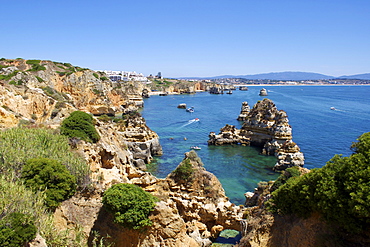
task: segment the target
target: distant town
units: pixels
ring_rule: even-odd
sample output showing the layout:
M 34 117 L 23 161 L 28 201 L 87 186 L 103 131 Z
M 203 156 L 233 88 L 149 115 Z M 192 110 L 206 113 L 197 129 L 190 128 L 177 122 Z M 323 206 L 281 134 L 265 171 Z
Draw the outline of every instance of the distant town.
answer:
M 215 79 L 180 79 L 183 81 L 198 81 L 211 83 L 224 84 L 234 84 L 257 85 L 365 85 L 370 84 L 370 80 L 353 79 L 337 78 L 333 79 L 311 80 L 281 80 L 259 79 L 232 78 L 231 78 L 219 78 Z M 146 77 L 142 73 L 138 73 L 134 71 L 116 71 L 102 70 L 101 72 L 106 73 L 112 81 L 124 82 L 127 81 L 139 81 L 148 84 L 152 83 L 153 80 L 159 79 L 163 79 L 162 73 L 158 72 L 154 77 L 152 74 Z M 181 80 L 174 78 L 170 78 L 173 80 Z
M 221 78 L 219 79 L 213 79 L 210 81 L 220 84 L 238 84 L 257 85 L 261 84 L 262 85 L 327 85 L 325 84 L 332 85 L 364 85 L 369 84 L 370 86 L 370 80 L 350 79 L 336 79 L 314 80 L 277 80 L 259 79 L 249 80 L 251 79 L 237 78 Z

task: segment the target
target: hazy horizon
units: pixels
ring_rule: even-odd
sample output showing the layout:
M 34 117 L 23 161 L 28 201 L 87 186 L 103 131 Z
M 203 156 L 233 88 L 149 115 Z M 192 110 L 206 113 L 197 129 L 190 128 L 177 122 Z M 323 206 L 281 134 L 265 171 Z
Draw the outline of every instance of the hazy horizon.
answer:
M 1 52 L 0 57 L 10 58 L 41 59 L 66 62 L 96 70 L 117 70 L 136 71 L 147 75 L 161 72 L 164 77 L 210 77 L 224 75 L 251 75 L 264 73 L 294 71 L 318 73 L 335 77 L 339 76 L 369 73 L 370 63 L 370 34 L 367 29 L 370 24 L 370 2 L 365 0 L 346 1 L 342 0 L 307 1 L 277 0 L 254 1 L 250 0 L 212 1 L 179 1 L 159 0 L 119 1 L 115 0 L 101 1 L 45 1 L 29 1 L 22 0 L 2 2 L 1 27 L 2 35 L 0 42 Z

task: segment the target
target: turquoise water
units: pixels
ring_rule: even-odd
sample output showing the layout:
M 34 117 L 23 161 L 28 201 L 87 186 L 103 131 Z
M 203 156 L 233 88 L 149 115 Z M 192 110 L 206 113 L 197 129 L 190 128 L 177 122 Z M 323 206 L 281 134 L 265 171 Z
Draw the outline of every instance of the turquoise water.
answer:
M 226 124 L 232 124 L 239 128 L 242 123 L 236 120 L 240 112 L 242 102 L 247 101 L 251 107 L 259 100 L 266 98 L 273 100 L 279 110 L 286 110 L 293 130 L 293 139 L 300 147 L 305 156 L 305 167 L 310 169 L 323 166 L 335 154 L 351 155 L 350 145 L 360 134 L 370 131 L 370 105 L 370 86 L 266 86 L 269 95 L 264 97 L 258 95 L 261 86 L 251 86 L 248 91 L 235 90 L 232 94 L 215 95 L 204 92 L 191 95 L 183 95 L 155 96 L 145 100 L 142 114 L 150 128 L 158 133 L 164 154 L 153 162 L 152 173 L 159 177 L 165 177 L 169 173 L 174 170 L 184 157 L 184 153 L 189 151 L 191 146 L 198 146 L 202 148 L 197 152 L 207 170 L 213 173 L 218 177 L 231 201 L 237 204 L 244 204 L 244 192 L 253 190 L 259 181 L 273 180 L 279 175 L 271 170 L 276 162 L 275 157 L 259 155 L 260 149 L 238 145 L 230 146 L 207 146 L 208 134 L 213 131 L 217 133 Z M 194 106 L 195 112 L 190 113 L 176 107 L 181 103 L 186 103 L 188 107 Z M 191 121 L 198 117 L 200 121 Z M 336 111 L 329 108 L 335 107 Z

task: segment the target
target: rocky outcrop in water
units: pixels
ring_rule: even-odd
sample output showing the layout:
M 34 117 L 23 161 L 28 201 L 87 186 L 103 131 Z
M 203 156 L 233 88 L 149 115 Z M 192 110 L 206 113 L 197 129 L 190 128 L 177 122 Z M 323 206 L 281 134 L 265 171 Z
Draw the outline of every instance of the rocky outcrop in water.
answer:
M 259 96 L 267 96 L 268 94 L 266 89 L 264 88 L 262 88 L 259 93 Z
M 249 102 L 243 102 L 242 104 L 241 111 L 237 119 L 238 121 L 242 121 L 246 120 L 247 117 L 250 111 L 250 107 L 248 103 Z
M 264 99 L 264 100 L 257 102 L 252 109 L 248 113 L 246 104 L 243 102 L 241 114 L 237 117 L 245 120 L 240 130 L 231 125 L 227 125 L 221 129 L 219 134 L 212 132 L 209 135 L 208 145 L 213 145 L 236 144 L 241 144 L 257 146 L 262 148 L 262 154 L 269 155 L 275 155 L 278 160 L 275 166 L 276 171 L 292 166 L 303 166 L 304 162 L 304 157 L 297 144 L 292 141 L 292 130 L 286 112 L 282 110 L 278 110 L 274 103 L 268 99 Z

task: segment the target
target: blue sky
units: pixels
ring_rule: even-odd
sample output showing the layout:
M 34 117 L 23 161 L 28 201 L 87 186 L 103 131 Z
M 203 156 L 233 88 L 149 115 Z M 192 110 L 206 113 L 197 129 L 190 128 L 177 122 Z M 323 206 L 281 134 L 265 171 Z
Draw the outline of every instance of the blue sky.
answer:
M 41 59 L 71 63 L 78 66 L 99 70 L 124 70 L 141 72 L 147 75 L 161 71 L 165 77 L 239 75 L 286 71 L 316 72 L 335 76 L 366 73 L 370 73 L 370 0 L 202 0 L 165 0 L 103 1 L 67 0 L 61 1 L 41 0 L 21 1 L 1 1 L 0 30 L 0 57 L 10 58 Z

